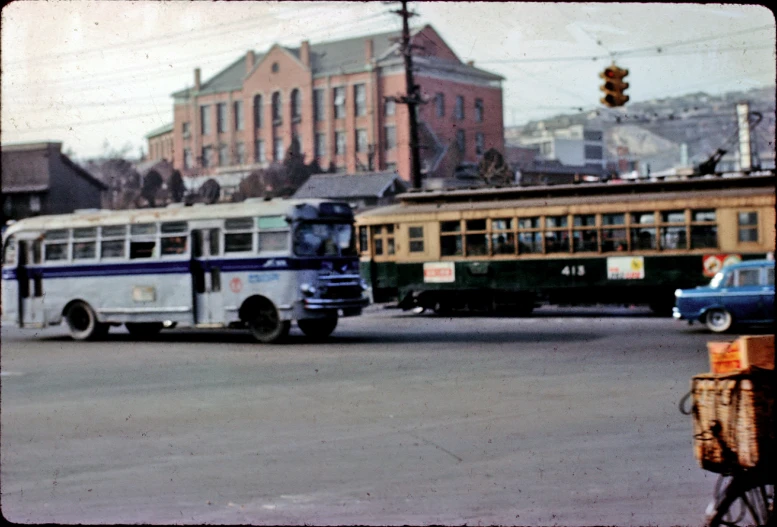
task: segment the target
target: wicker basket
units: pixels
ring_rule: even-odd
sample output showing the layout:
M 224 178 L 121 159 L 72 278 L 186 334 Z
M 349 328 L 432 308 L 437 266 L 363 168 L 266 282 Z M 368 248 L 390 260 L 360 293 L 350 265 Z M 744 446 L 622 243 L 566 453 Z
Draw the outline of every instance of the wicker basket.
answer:
M 730 473 L 738 469 L 764 465 L 771 466 L 775 459 L 775 370 L 761 370 L 753 367 L 750 371 L 725 374 L 704 374 L 693 377 L 691 390 L 693 403 L 692 407 L 695 457 L 703 469 L 718 473 Z

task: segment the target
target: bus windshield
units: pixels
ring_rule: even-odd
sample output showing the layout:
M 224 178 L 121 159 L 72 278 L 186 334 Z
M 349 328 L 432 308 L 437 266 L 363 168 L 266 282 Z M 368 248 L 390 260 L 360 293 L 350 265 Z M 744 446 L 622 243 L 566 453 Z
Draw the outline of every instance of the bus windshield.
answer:
M 338 224 L 318 222 L 307 222 L 296 225 L 294 237 L 294 253 L 299 256 L 356 256 L 354 229 L 351 224 Z

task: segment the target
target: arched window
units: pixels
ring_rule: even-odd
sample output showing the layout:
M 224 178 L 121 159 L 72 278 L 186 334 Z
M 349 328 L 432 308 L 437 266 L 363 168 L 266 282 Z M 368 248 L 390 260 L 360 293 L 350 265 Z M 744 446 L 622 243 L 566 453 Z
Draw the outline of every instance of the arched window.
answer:
M 301 97 L 299 89 L 294 88 L 291 93 L 291 107 L 292 119 L 298 121 L 301 117 Z
M 272 96 L 272 110 L 273 124 L 278 124 L 282 122 L 282 107 L 281 92 L 275 92 Z
M 263 124 L 263 103 L 261 95 L 256 95 L 253 100 L 254 128 L 262 128 Z

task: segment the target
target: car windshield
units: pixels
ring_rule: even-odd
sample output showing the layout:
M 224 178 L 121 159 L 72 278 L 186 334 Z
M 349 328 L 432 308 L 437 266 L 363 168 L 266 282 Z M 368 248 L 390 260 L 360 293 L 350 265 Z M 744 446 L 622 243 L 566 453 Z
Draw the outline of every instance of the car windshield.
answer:
M 294 241 L 294 253 L 299 256 L 356 256 L 354 232 L 352 225 L 348 224 L 339 224 L 312 222 L 299 223 L 295 230 Z
M 710 282 L 709 287 L 712 288 L 718 288 L 721 286 L 724 276 L 725 276 L 723 272 L 718 272 L 712 279 Z

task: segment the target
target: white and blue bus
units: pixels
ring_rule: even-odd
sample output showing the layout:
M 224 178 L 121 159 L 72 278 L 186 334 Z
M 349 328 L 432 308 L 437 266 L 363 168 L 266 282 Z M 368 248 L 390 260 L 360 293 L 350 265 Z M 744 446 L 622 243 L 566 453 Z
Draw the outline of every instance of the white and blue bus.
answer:
M 112 326 L 124 325 L 135 336 L 152 335 L 165 328 L 178 326 L 204 328 L 245 327 L 261 342 L 278 342 L 288 334 L 292 320 L 309 337 L 324 338 L 333 332 L 340 316 L 356 316 L 369 302 L 366 283 L 360 279 L 351 208 L 347 204 L 322 200 L 251 199 L 235 204 L 181 206 L 121 211 L 85 210 L 65 215 L 38 216 L 10 224 L 3 235 L 2 322 L 24 328 L 40 328 L 65 322 L 73 339 L 86 340 L 104 336 Z

